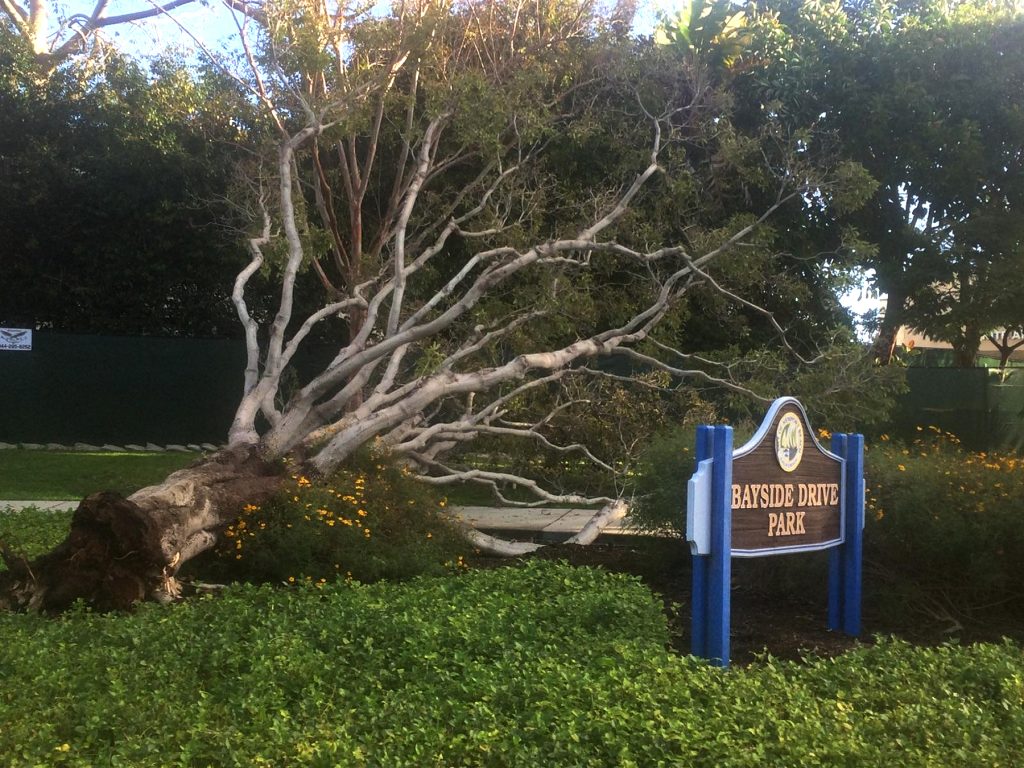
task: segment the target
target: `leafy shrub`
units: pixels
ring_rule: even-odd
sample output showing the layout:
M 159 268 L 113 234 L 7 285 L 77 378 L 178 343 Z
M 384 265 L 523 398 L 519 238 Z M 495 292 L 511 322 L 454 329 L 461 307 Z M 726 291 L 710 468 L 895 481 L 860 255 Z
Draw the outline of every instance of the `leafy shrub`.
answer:
M 246 505 L 239 519 L 226 530 L 219 550 L 220 570 L 234 579 L 252 582 L 324 582 L 340 575 L 366 582 L 441 573 L 462 568 L 468 545 L 441 514 L 447 503 L 390 462 L 366 455 L 350 463 L 327 481 L 315 483 L 296 473 L 285 490 L 263 506 Z
M 1015 644 L 921 648 L 889 640 L 831 659 L 798 664 L 767 658 L 745 669 L 722 670 L 664 650 L 668 635 L 659 601 L 635 579 L 543 561 L 521 567 L 366 586 L 335 582 L 320 589 L 234 586 L 221 598 L 200 599 L 168 607 L 146 606 L 130 617 L 74 612 L 54 621 L 31 615 L 0 615 L 4 651 L 0 656 L 0 762 L 6 765 L 100 766 L 601 766 L 837 766 L 1014 765 L 1024 750 L 1024 654 Z
M 31 558 L 48 552 L 60 543 L 67 536 L 73 512 L 67 511 L 46 511 L 33 508 L 29 508 L 15 512 L 6 512 L 0 508 L 0 540 L 9 546 L 15 552 Z M 0 560 L 0 568 L 4 567 Z
M 686 427 L 662 432 L 654 436 L 642 452 L 638 464 L 633 486 L 634 500 L 630 518 L 635 526 L 645 532 L 671 531 L 684 536 L 686 524 L 687 483 L 695 468 L 696 427 Z
M 904 610 L 908 604 L 929 611 L 934 616 L 955 621 L 969 617 L 975 609 L 1020 595 L 1020 564 L 1024 562 L 1024 461 L 1018 457 L 962 451 L 956 438 L 931 426 L 910 446 L 894 444 L 884 436 L 866 452 L 866 474 L 868 479 L 866 553 L 875 574 L 885 578 L 890 592 L 894 590 Z

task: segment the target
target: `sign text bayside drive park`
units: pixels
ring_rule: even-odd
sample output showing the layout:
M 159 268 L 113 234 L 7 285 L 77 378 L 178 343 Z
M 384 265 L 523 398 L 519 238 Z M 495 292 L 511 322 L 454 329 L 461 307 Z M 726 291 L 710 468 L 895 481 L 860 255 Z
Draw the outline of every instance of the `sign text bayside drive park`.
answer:
M 777 410 L 772 419 L 766 419 L 758 433 L 744 446 L 733 455 L 731 492 L 732 524 L 732 555 L 743 556 L 768 550 L 821 549 L 840 543 L 842 539 L 842 463 L 841 458 L 822 449 L 805 427 L 805 416 L 797 403 L 791 402 Z

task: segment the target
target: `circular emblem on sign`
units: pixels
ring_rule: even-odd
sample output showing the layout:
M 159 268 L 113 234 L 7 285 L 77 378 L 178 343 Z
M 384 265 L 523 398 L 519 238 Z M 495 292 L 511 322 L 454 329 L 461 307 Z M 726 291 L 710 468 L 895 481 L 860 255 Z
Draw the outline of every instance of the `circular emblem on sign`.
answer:
M 775 437 L 775 451 L 778 462 L 782 470 L 786 472 L 793 472 L 798 466 L 802 458 L 804 442 L 804 432 L 802 422 L 798 415 L 792 412 L 788 412 L 783 415 L 778 424 Z

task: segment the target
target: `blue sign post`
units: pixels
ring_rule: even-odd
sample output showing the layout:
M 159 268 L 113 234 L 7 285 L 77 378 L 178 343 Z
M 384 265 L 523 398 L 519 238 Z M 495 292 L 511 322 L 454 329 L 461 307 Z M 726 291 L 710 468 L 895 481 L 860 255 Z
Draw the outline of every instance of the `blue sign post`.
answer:
M 829 452 L 817 443 L 803 407 L 793 398 L 776 399 L 753 439 L 734 452 L 731 426 L 700 426 L 697 433 L 696 470 L 688 483 L 687 536 L 693 557 L 692 622 L 692 652 L 724 667 L 729 665 L 731 559 L 829 549 L 828 628 L 857 637 L 861 628 L 862 535 L 864 520 L 863 436 L 835 434 Z
M 839 630 L 850 636 L 859 636 L 861 627 L 862 565 L 862 549 L 864 514 L 863 436 L 858 434 L 849 435 L 837 433 L 832 437 L 832 451 L 845 459 L 846 510 L 854 510 L 856 514 L 847 514 L 845 522 L 845 544 L 831 549 L 829 559 L 829 581 L 828 630 Z

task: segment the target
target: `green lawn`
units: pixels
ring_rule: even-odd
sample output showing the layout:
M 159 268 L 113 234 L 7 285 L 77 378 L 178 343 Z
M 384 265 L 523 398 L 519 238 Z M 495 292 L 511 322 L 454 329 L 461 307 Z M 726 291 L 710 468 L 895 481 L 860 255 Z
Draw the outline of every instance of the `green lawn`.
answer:
M 110 490 L 125 494 L 161 480 L 168 474 L 191 463 L 199 455 L 192 453 L 140 453 L 35 451 L 13 450 L 0 450 L 0 499 L 50 500 L 77 499 L 99 490 Z
M 193 462 L 200 455 L 195 453 L 85 452 L 26 450 L 1 450 L 0 455 L 0 499 L 35 500 L 76 500 L 96 491 L 111 490 L 125 494 L 161 480 L 168 474 Z M 452 505 L 492 506 L 498 503 L 489 488 L 473 484 L 440 488 Z M 531 500 L 528 496 L 508 491 L 510 497 Z

